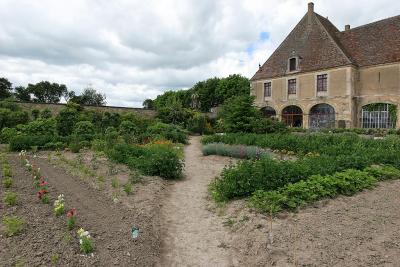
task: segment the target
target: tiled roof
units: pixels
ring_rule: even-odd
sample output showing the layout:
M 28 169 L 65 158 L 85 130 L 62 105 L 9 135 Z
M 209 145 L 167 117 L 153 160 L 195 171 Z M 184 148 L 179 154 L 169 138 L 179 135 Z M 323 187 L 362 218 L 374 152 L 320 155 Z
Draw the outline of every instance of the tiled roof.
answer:
M 396 62 L 400 61 L 400 16 L 390 18 L 355 28 L 350 30 L 336 33 L 340 42 L 348 53 L 353 61 L 359 66 L 367 66 L 388 63 Z
M 346 31 L 341 32 L 326 18 L 325 18 L 313 12 L 306 14 L 282 43 L 256 73 L 251 80 L 265 79 L 283 76 L 288 74 L 287 67 L 288 59 L 292 56 L 297 56 L 300 58 L 299 65 L 299 72 L 305 72 L 348 65 L 362 66 L 366 66 L 400 61 L 400 16 L 395 17 L 369 24 Z

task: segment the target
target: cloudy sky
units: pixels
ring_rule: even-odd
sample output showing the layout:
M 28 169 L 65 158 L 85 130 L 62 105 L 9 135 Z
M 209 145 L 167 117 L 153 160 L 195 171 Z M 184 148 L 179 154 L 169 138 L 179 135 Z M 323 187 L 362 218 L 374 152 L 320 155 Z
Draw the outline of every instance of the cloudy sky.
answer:
M 306 12 L 308 1 L 298 0 L 108 0 L 0 0 L 0 76 L 6 77 L 15 85 L 25 85 L 45 80 L 66 84 L 69 89 L 78 92 L 89 85 L 106 94 L 108 105 L 140 107 L 144 99 L 154 97 L 166 90 L 190 87 L 198 81 L 216 76 L 221 77 L 235 73 L 239 73 L 250 78 L 257 69 L 259 63 L 263 63 Z M 400 0 L 361 0 L 357 1 L 341 0 L 314 0 L 316 13 L 328 17 L 340 30 L 348 23 L 353 27 L 384 18 L 400 14 Z

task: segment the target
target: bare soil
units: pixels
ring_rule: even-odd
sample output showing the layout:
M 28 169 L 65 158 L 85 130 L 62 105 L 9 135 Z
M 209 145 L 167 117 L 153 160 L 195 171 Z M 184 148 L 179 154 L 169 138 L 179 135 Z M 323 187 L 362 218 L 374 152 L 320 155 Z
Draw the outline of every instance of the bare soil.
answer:
M 230 242 L 230 235 L 228 230 L 222 225 L 222 219 L 213 211 L 215 204 L 209 199 L 208 186 L 211 180 L 221 172 L 224 166 L 228 165 L 232 161 L 228 158 L 213 156 L 203 157 L 201 150 L 200 137 L 191 137 L 189 141 L 191 144 L 185 147 L 185 178 L 181 181 L 173 182 L 169 189 L 169 193 L 164 203 L 161 213 L 162 219 L 165 223 L 163 227 L 163 237 L 162 257 L 159 266 L 231 266 L 235 264 L 235 255 L 228 246 Z
M 229 218 L 233 222 L 230 227 L 232 232 L 232 245 L 241 254 L 240 259 L 241 265 L 252 266 L 400 266 L 400 181 L 389 181 L 381 184 L 373 190 L 367 190 L 351 197 L 340 197 L 336 199 L 321 201 L 296 213 L 282 213 L 273 219 L 272 230 L 273 243 L 269 243 L 270 227 L 270 216 L 257 213 L 249 209 L 244 200 L 231 202 L 225 209 L 225 218 Z
M 41 173 L 48 179 L 50 186 L 50 205 L 41 204 L 36 198 L 30 174 L 22 168 L 16 155 L 11 155 L 11 159 L 14 175 L 15 184 L 12 191 L 17 191 L 22 198 L 17 208 L 5 208 L 5 213 L 18 215 L 25 219 L 27 225 L 20 235 L 12 237 L 1 236 L 1 262 L 0 266 L 12 266 L 20 261 L 29 266 L 37 266 L 50 265 L 53 255 L 57 255 L 59 266 L 110 266 L 114 265 L 129 266 L 153 266 L 159 257 L 160 245 L 158 211 L 160 206 L 159 200 L 164 182 L 159 178 L 144 178 L 145 185 L 136 183 L 134 193 L 130 196 L 122 196 L 121 191 L 118 202 L 104 189 L 95 188 L 93 184 L 78 175 L 71 175 L 64 166 L 49 164 L 45 155 L 40 155 L 36 160 L 30 159 L 33 163 L 41 168 Z M 89 231 L 93 238 L 95 249 L 93 255 L 85 256 L 80 254 L 75 231 L 67 231 L 65 218 L 56 218 L 52 213 L 52 203 L 60 193 L 64 193 L 67 208 L 77 208 L 78 214 L 77 226 Z M 136 240 L 131 238 L 131 230 L 133 226 L 138 227 L 140 232 L 139 236 Z M 150 183 L 153 179 L 158 179 L 159 182 Z M 70 239 L 64 245 L 63 239 Z M 152 194 L 147 194 L 148 190 L 152 191 Z M 119 175 L 126 176 L 122 171 Z M 138 190 L 147 187 L 145 191 Z M 159 192 L 158 197 L 154 192 Z M 109 178 L 105 182 L 110 183 Z

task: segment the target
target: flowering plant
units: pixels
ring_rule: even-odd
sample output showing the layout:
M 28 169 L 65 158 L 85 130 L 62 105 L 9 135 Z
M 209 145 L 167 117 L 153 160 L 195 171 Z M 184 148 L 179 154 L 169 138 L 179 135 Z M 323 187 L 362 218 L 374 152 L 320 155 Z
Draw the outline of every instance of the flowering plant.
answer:
M 19 156 L 21 159 L 26 158 L 26 151 L 25 150 L 21 150 L 19 154 Z
M 48 182 L 43 178 L 40 179 L 39 187 L 40 189 L 37 194 L 38 198 L 44 203 L 47 204 L 49 203 L 49 199 L 47 193 L 48 195 Z
M 54 206 L 54 212 L 56 216 L 59 216 L 63 214 L 64 212 L 64 195 L 62 194 L 60 194 L 57 199 L 56 201 L 55 199 Z
M 35 177 L 36 176 L 37 177 L 41 177 L 40 168 L 35 169 L 33 165 L 32 166 L 32 170 L 31 173 L 32 171 L 32 176 Z
M 27 158 L 26 160 L 25 158 L 25 167 L 26 167 L 28 171 L 32 171 L 32 165 Z
M 84 230 L 83 228 L 80 228 L 77 232 L 79 239 L 80 247 L 81 251 L 87 254 L 93 251 L 93 246 L 89 232 Z
M 49 203 L 48 194 L 47 196 L 48 192 L 47 189 L 40 189 L 37 194 L 37 196 L 42 202 L 46 204 Z
M 67 226 L 69 230 L 72 230 L 74 228 L 76 221 L 76 208 L 73 208 L 67 212 Z

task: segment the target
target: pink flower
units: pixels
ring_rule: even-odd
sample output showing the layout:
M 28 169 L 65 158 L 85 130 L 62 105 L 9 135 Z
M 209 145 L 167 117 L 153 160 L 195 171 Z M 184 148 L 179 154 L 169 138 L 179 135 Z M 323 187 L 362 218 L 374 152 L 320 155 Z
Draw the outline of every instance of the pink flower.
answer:
M 73 208 L 67 212 L 67 217 L 70 218 L 76 215 L 76 208 Z

